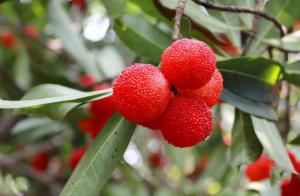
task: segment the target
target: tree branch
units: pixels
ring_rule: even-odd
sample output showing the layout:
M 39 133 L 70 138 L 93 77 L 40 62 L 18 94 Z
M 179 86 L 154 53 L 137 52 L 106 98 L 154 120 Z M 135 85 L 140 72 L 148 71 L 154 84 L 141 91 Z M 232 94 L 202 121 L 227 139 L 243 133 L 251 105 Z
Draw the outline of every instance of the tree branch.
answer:
M 205 2 L 201 0 L 193 0 L 196 4 L 201 5 L 206 8 L 209 9 L 219 10 L 221 11 L 239 13 L 244 13 L 253 14 L 263 18 L 270 21 L 271 22 L 276 26 L 280 33 L 280 36 L 283 37 L 286 33 L 285 29 L 277 19 L 271 15 L 270 15 L 267 13 L 260 11 L 247 8 L 234 6 L 226 6 L 213 3 Z
M 174 41 L 178 39 L 179 37 L 180 31 L 180 27 L 181 19 L 183 15 L 185 6 L 186 0 L 179 0 L 178 3 L 176 10 L 175 21 L 173 33 L 173 39 Z

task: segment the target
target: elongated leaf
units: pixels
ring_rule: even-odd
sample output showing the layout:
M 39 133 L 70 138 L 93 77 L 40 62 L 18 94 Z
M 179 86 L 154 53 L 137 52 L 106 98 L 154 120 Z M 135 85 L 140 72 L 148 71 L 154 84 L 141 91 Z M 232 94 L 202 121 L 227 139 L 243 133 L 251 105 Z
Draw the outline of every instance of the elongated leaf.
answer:
M 230 30 L 239 31 L 243 29 L 246 29 L 246 27 L 234 26 L 227 24 L 215 17 L 211 15 L 209 15 L 204 7 L 198 5 L 192 1 L 188 0 L 186 3 L 184 11 L 185 15 L 187 16 L 195 22 L 204 27 L 215 33 L 219 33 L 226 32 Z M 177 5 L 178 1 L 170 0 L 160 0 L 160 3 L 166 8 L 175 10 Z
M 265 6 L 265 10 L 276 18 L 283 24 L 288 28 L 291 27 L 292 24 L 294 20 L 300 17 L 300 13 L 298 8 L 300 7 L 300 1 L 296 0 L 287 0 L 283 1 L 279 0 L 271 0 L 273 1 L 268 1 Z M 257 55 L 261 53 L 262 51 L 266 46 L 264 42 L 265 39 L 279 37 L 278 29 L 275 28 L 274 24 L 269 21 L 268 21 L 261 19 L 259 22 L 256 35 L 256 39 L 254 39 L 250 47 L 248 54 Z
M 287 50 L 294 51 L 299 51 L 300 49 L 300 31 L 297 31 L 287 35 L 280 39 L 281 38 L 274 38 L 268 39 L 263 42 L 265 42 L 273 46 L 279 47 Z
M 56 36 L 61 39 L 66 50 L 72 57 L 78 61 L 84 71 L 85 71 L 89 74 L 100 80 L 103 79 L 103 75 L 101 71 L 85 46 L 78 34 L 72 27 L 72 23 L 70 18 L 65 11 L 62 6 L 61 0 L 51 0 L 48 6 L 49 18 L 50 23 Z
M 236 58 L 217 62 L 217 66 L 222 73 L 224 80 L 224 87 L 228 89 L 241 97 L 249 99 L 254 101 L 268 103 L 273 101 L 275 97 L 273 93 L 272 87 L 278 80 L 282 74 L 282 70 L 281 66 L 278 62 L 260 57 L 246 57 L 242 58 Z
M 278 118 L 276 112 L 272 107 L 271 105 L 266 105 L 268 104 L 253 101 L 249 99 L 244 98 L 239 96 L 227 89 L 223 89 L 221 97 L 222 100 L 238 108 L 242 111 L 254 115 L 268 119 L 273 120 L 277 120 Z
M 240 111 L 236 108 L 235 115 L 235 122 L 232 131 L 232 142 L 231 149 L 232 161 L 233 165 L 238 166 L 252 162 L 253 162 L 258 159 L 262 152 L 262 147 L 256 135 L 255 134 L 250 115 Z
M 148 59 L 154 62 L 160 62 L 160 58 L 161 54 L 166 47 L 168 47 L 171 42 L 171 36 L 165 33 L 156 26 L 151 24 L 147 21 L 141 18 L 136 17 L 127 15 L 122 17 L 122 20 L 116 22 L 115 26 L 115 30 L 117 34 L 122 41 L 124 43 L 131 49 L 139 55 Z
M 265 150 L 271 158 L 275 161 L 278 166 L 287 171 L 291 172 L 295 172 L 295 170 L 290 160 L 281 138 L 279 132 L 274 123 L 265 119 L 254 117 L 256 116 L 251 116 L 255 133 Z
M 297 86 L 300 87 L 300 62 L 298 61 L 296 62 L 295 62 L 291 64 L 286 65 L 285 73 L 284 78 L 284 79 Z
M 103 3 L 109 15 L 114 17 L 115 18 L 120 16 L 124 13 L 125 5 L 125 0 L 101 0 Z
M 101 132 L 93 142 L 83 157 L 65 186 L 62 191 L 61 196 L 65 196 L 70 195 L 74 196 L 78 195 L 82 196 L 87 195 L 98 195 L 103 186 L 106 182 L 110 176 L 116 166 L 122 158 L 124 152 L 130 140 L 134 130 L 135 126 L 133 123 L 127 121 L 118 114 L 115 114 L 110 121 L 106 124 L 104 128 Z
M 50 118 L 59 120 L 63 118 L 70 110 L 77 106 L 90 100 L 102 98 L 106 97 L 111 95 L 111 89 L 104 90 L 91 92 L 84 92 L 69 88 L 60 85 L 50 84 L 44 84 L 35 87 L 29 90 L 20 101 L 12 101 L 0 100 L 0 108 L 5 109 L 18 109 L 17 112 L 24 114 L 35 114 L 44 115 Z
M 244 76 L 250 78 L 254 79 L 270 84 L 275 84 L 280 78 L 280 77 L 282 73 L 282 67 L 280 63 L 276 61 L 268 59 L 261 57 L 244 57 L 240 58 L 235 58 L 227 60 L 217 62 L 217 65 L 221 72 L 231 73 Z

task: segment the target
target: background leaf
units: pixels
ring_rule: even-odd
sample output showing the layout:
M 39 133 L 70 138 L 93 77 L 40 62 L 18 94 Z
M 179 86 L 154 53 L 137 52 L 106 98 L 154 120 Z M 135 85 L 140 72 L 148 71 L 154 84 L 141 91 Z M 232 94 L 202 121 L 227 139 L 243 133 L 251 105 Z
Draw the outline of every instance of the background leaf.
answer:
M 290 64 L 287 64 L 285 68 L 285 72 L 284 79 L 293 84 L 299 87 L 300 87 L 300 61 L 295 62 Z
M 260 141 L 265 150 L 271 158 L 275 161 L 278 166 L 287 171 L 291 172 L 295 172 L 295 170 L 291 162 L 286 150 L 284 146 L 281 138 L 279 132 L 274 123 L 264 119 L 255 117 L 256 116 L 251 116 L 255 133 Z
M 105 7 L 109 15 L 115 17 L 115 18 L 120 16 L 124 13 L 125 7 L 125 0 L 101 0 Z
M 161 30 L 156 26 L 151 24 L 147 21 L 140 17 L 136 17 L 128 15 L 124 15 L 121 20 L 117 21 L 114 27 L 117 34 L 124 44 L 139 55 L 148 59 L 152 62 L 156 62 L 156 63 L 160 62 L 161 54 L 165 48 L 169 46 L 171 42 L 171 36 L 167 34 Z
M 246 113 L 242 112 L 237 109 L 235 111 L 235 122 L 233 126 L 232 132 L 232 136 L 231 155 L 232 156 L 231 160 L 233 164 L 233 165 L 238 166 L 252 162 L 253 162 L 258 159 L 261 154 L 263 149 L 256 135 L 255 134 L 250 115 Z
M 99 80 L 104 79 L 103 74 L 97 65 L 95 61 L 89 53 L 84 44 L 84 43 L 79 36 L 72 27 L 73 27 L 72 23 L 70 18 L 65 11 L 62 6 L 61 0 L 51 0 L 48 5 L 49 19 L 52 28 L 55 34 L 63 43 L 65 49 L 74 59 L 78 61 L 81 66 L 81 68 L 94 77 Z
M 105 126 L 101 132 L 93 142 L 83 157 L 65 186 L 61 194 L 62 196 L 71 195 L 82 195 L 80 196 L 89 195 L 98 195 L 103 186 L 106 182 L 110 176 L 116 166 L 122 158 L 125 150 L 130 140 L 134 130 L 135 126 L 133 123 L 127 121 L 119 114 L 115 114 L 111 119 Z

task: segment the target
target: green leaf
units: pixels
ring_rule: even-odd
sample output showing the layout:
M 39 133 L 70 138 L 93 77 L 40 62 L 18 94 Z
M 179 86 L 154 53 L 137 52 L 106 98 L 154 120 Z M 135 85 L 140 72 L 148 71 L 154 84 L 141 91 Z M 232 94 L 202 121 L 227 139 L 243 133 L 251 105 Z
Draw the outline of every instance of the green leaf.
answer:
M 124 13 L 125 7 L 125 0 L 101 0 L 105 7 L 109 15 L 114 17 L 115 18 L 119 17 L 120 16 Z
M 291 172 L 295 172 L 295 170 L 290 160 L 281 138 L 279 132 L 274 123 L 265 119 L 254 117 L 256 116 L 251 116 L 255 133 L 265 150 L 268 154 L 276 163 L 276 164 L 284 170 Z
M 97 65 L 93 58 L 85 46 L 82 40 L 79 36 L 77 32 L 72 28 L 73 26 L 70 18 L 67 14 L 65 10 L 63 9 L 61 0 L 52 0 L 48 5 L 49 20 L 54 33 L 63 43 L 65 50 L 80 64 L 82 69 L 99 80 L 103 79 L 103 75 L 100 69 Z
M 160 60 L 161 54 L 165 48 L 169 46 L 171 42 L 171 36 L 165 33 L 156 26 L 151 24 L 147 21 L 142 18 L 128 15 L 124 15 L 122 19 L 116 22 L 114 27 L 117 34 L 124 44 L 135 52 L 140 56 L 149 59 L 154 62 L 158 63 Z
M 70 110 L 87 101 L 95 99 L 103 98 L 111 95 L 111 89 L 104 90 L 91 92 L 84 92 L 69 88 L 60 85 L 50 84 L 45 84 L 34 87 L 28 91 L 20 101 L 12 101 L 0 100 L 0 108 L 5 109 L 18 109 L 17 112 L 24 114 L 37 114 L 44 115 L 50 118 L 55 119 L 62 119 Z
M 300 87 L 300 61 L 295 62 L 287 65 L 286 64 L 285 71 L 284 79 L 293 84 L 299 87 Z
M 182 17 L 181 21 L 180 30 L 182 36 L 187 38 L 191 38 L 191 21 L 186 17 Z
M 225 73 L 231 73 L 244 76 L 250 78 L 258 80 L 272 85 L 276 83 L 280 77 L 282 73 L 282 67 L 280 63 L 276 61 L 268 59 L 261 57 L 243 57 L 239 58 L 233 58 L 228 60 L 220 61 L 217 62 L 217 65 L 220 70 L 221 71 Z
M 87 195 L 98 195 L 103 186 L 109 178 L 116 166 L 120 161 L 133 133 L 135 126 L 133 123 L 129 122 L 122 118 L 120 114 L 115 114 L 96 138 L 83 157 L 65 186 L 61 192 L 61 196 L 73 195 L 72 196 L 78 195 L 82 196 Z
M 16 61 L 14 65 L 13 71 L 14 77 L 18 86 L 25 90 L 29 88 L 31 84 L 32 81 L 31 80 L 30 63 L 30 59 L 25 48 L 21 47 L 19 48 L 18 49 L 18 53 Z
M 242 112 L 237 109 L 236 108 L 235 115 L 235 122 L 232 131 L 232 142 L 231 149 L 232 161 L 233 165 L 238 166 L 252 162 L 253 162 L 258 159 L 262 152 L 262 147 L 256 135 L 255 134 L 250 115 L 246 113 Z
M 185 5 L 184 14 L 190 18 L 191 20 L 200 25 L 203 26 L 211 31 L 215 33 L 221 33 L 229 31 L 239 31 L 247 28 L 243 27 L 237 26 L 232 26 L 228 24 L 227 24 L 215 17 L 211 15 L 209 15 L 204 7 L 198 5 L 192 1 L 188 0 Z M 160 0 L 160 3 L 166 8 L 175 10 L 177 6 L 178 1 L 170 0 Z
M 264 42 L 265 42 L 273 46 L 279 47 L 284 49 L 286 50 L 295 51 L 299 51 L 300 49 L 299 47 L 300 43 L 300 31 L 297 31 L 287 35 L 280 39 L 281 38 L 273 38 L 264 40 Z
M 258 102 L 256 102 L 252 100 L 241 97 L 237 95 L 229 90 L 225 88 L 224 88 L 222 92 L 221 99 L 226 102 L 238 108 L 242 111 L 248 113 L 271 120 L 276 120 L 278 119 L 276 111 L 273 109 L 271 105 L 268 105 L 264 103 Z
M 292 24 L 294 20 L 300 17 L 300 13 L 298 8 L 300 7 L 300 1 L 296 0 L 286 0 L 284 1 L 278 0 L 267 1 L 265 8 L 266 12 L 267 12 L 272 15 L 288 28 L 291 27 Z M 256 39 L 254 39 L 249 49 L 249 50 L 248 54 L 257 55 L 261 53 L 266 47 L 265 43 L 264 45 L 264 40 L 270 38 L 279 37 L 278 29 L 276 29 L 273 23 L 269 21 L 263 20 L 265 19 L 260 19 L 259 23 L 257 28 Z
M 12 133 L 10 140 L 15 144 L 27 144 L 39 141 L 59 133 L 66 129 L 66 127 L 63 123 L 53 121 L 46 118 L 29 118 L 20 122 L 13 128 Z
M 280 77 L 282 73 L 282 67 L 278 62 L 260 57 L 244 57 L 242 58 L 235 58 L 227 60 L 217 62 L 217 66 L 221 72 L 224 79 L 224 87 L 228 89 L 238 95 L 245 98 L 255 101 L 260 102 L 264 102 L 268 103 L 273 101 L 275 97 L 273 93 L 272 86 L 277 82 Z

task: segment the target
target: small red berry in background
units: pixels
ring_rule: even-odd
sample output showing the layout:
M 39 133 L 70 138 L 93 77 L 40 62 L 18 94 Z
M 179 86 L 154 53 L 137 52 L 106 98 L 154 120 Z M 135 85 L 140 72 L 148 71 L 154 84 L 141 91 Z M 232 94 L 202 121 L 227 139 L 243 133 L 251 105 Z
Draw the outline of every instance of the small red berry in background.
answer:
M 70 0 L 70 5 L 78 8 L 82 11 L 85 11 L 87 8 L 87 4 L 86 0 Z
M 167 106 L 171 97 L 170 85 L 169 83 L 159 69 L 152 65 L 148 64 L 134 64 L 129 67 L 125 68 L 121 73 L 116 79 L 113 86 L 113 93 L 114 99 L 116 106 L 121 114 L 128 120 L 137 123 L 143 123 L 148 122 L 153 120 L 163 113 Z
M 112 96 L 109 96 L 109 97 L 91 102 L 89 109 L 89 110 L 91 117 L 87 119 L 83 119 L 79 121 L 79 126 L 81 130 L 89 134 L 94 138 L 99 134 L 101 130 L 107 122 L 117 110 L 115 104 L 114 105 L 114 100 Z M 111 85 L 107 83 L 105 83 L 100 85 L 96 85 L 93 90 L 102 90 L 107 89 L 111 87 Z
M 294 174 L 293 173 L 290 179 L 286 179 L 281 182 L 281 195 L 284 196 L 300 196 L 300 180 L 298 176 Z M 297 160 L 294 154 L 290 151 L 289 150 L 288 154 L 293 165 L 295 169 L 299 174 L 300 172 L 300 161 Z
M 212 130 L 212 114 L 209 108 L 205 102 L 190 98 L 181 97 L 177 97 L 172 99 L 170 103 L 162 117 L 162 126 L 161 131 L 165 139 L 171 144 L 177 147 L 188 147 L 196 144 L 206 139 L 210 134 Z
M 215 54 L 211 48 L 205 43 L 197 40 L 185 39 L 181 39 L 174 42 L 163 52 L 161 60 L 161 69 L 167 79 L 178 88 L 185 89 L 193 89 L 200 88 L 206 84 L 211 78 L 216 68 L 216 59 Z
M 249 164 L 246 168 L 245 173 L 249 180 L 252 181 L 259 181 L 267 179 L 271 177 L 271 170 L 275 165 L 273 161 L 267 156 L 265 155 L 261 155 L 260 158 L 253 163 Z
M 81 86 L 84 87 L 89 87 L 94 85 L 98 82 L 97 81 L 93 76 L 86 74 L 85 75 L 81 75 L 79 78 L 79 81 L 78 81 Z
M 86 150 L 86 148 L 82 147 L 80 148 L 78 148 L 73 151 L 69 158 L 69 166 L 71 170 L 74 170 L 82 157 L 84 154 Z
M 49 161 L 49 153 L 47 152 L 42 152 L 40 153 L 39 153 L 35 155 L 31 158 L 31 164 L 32 168 L 36 170 L 36 171 L 43 172 L 47 170 Z
M 160 153 L 156 152 L 155 153 L 151 153 L 149 156 L 149 161 L 151 166 L 155 168 L 156 168 L 160 167 L 163 163 L 163 157 Z
M 0 36 L 1 42 L 3 46 L 9 48 L 13 46 L 14 44 L 15 39 L 13 34 L 11 34 L 13 33 L 9 31 L 5 31 L 1 33 Z
M 221 95 L 221 94 L 223 87 L 223 79 L 221 73 L 216 69 L 213 74 L 212 77 L 207 84 L 206 84 L 202 87 L 198 89 L 184 89 L 180 90 L 181 95 L 187 97 L 189 97 L 205 101 L 208 106 L 211 107 L 217 104 Z
M 25 26 L 23 30 L 25 35 L 31 38 L 37 38 L 39 33 L 38 32 L 37 28 L 36 27 L 32 25 L 27 25 L 29 26 Z

